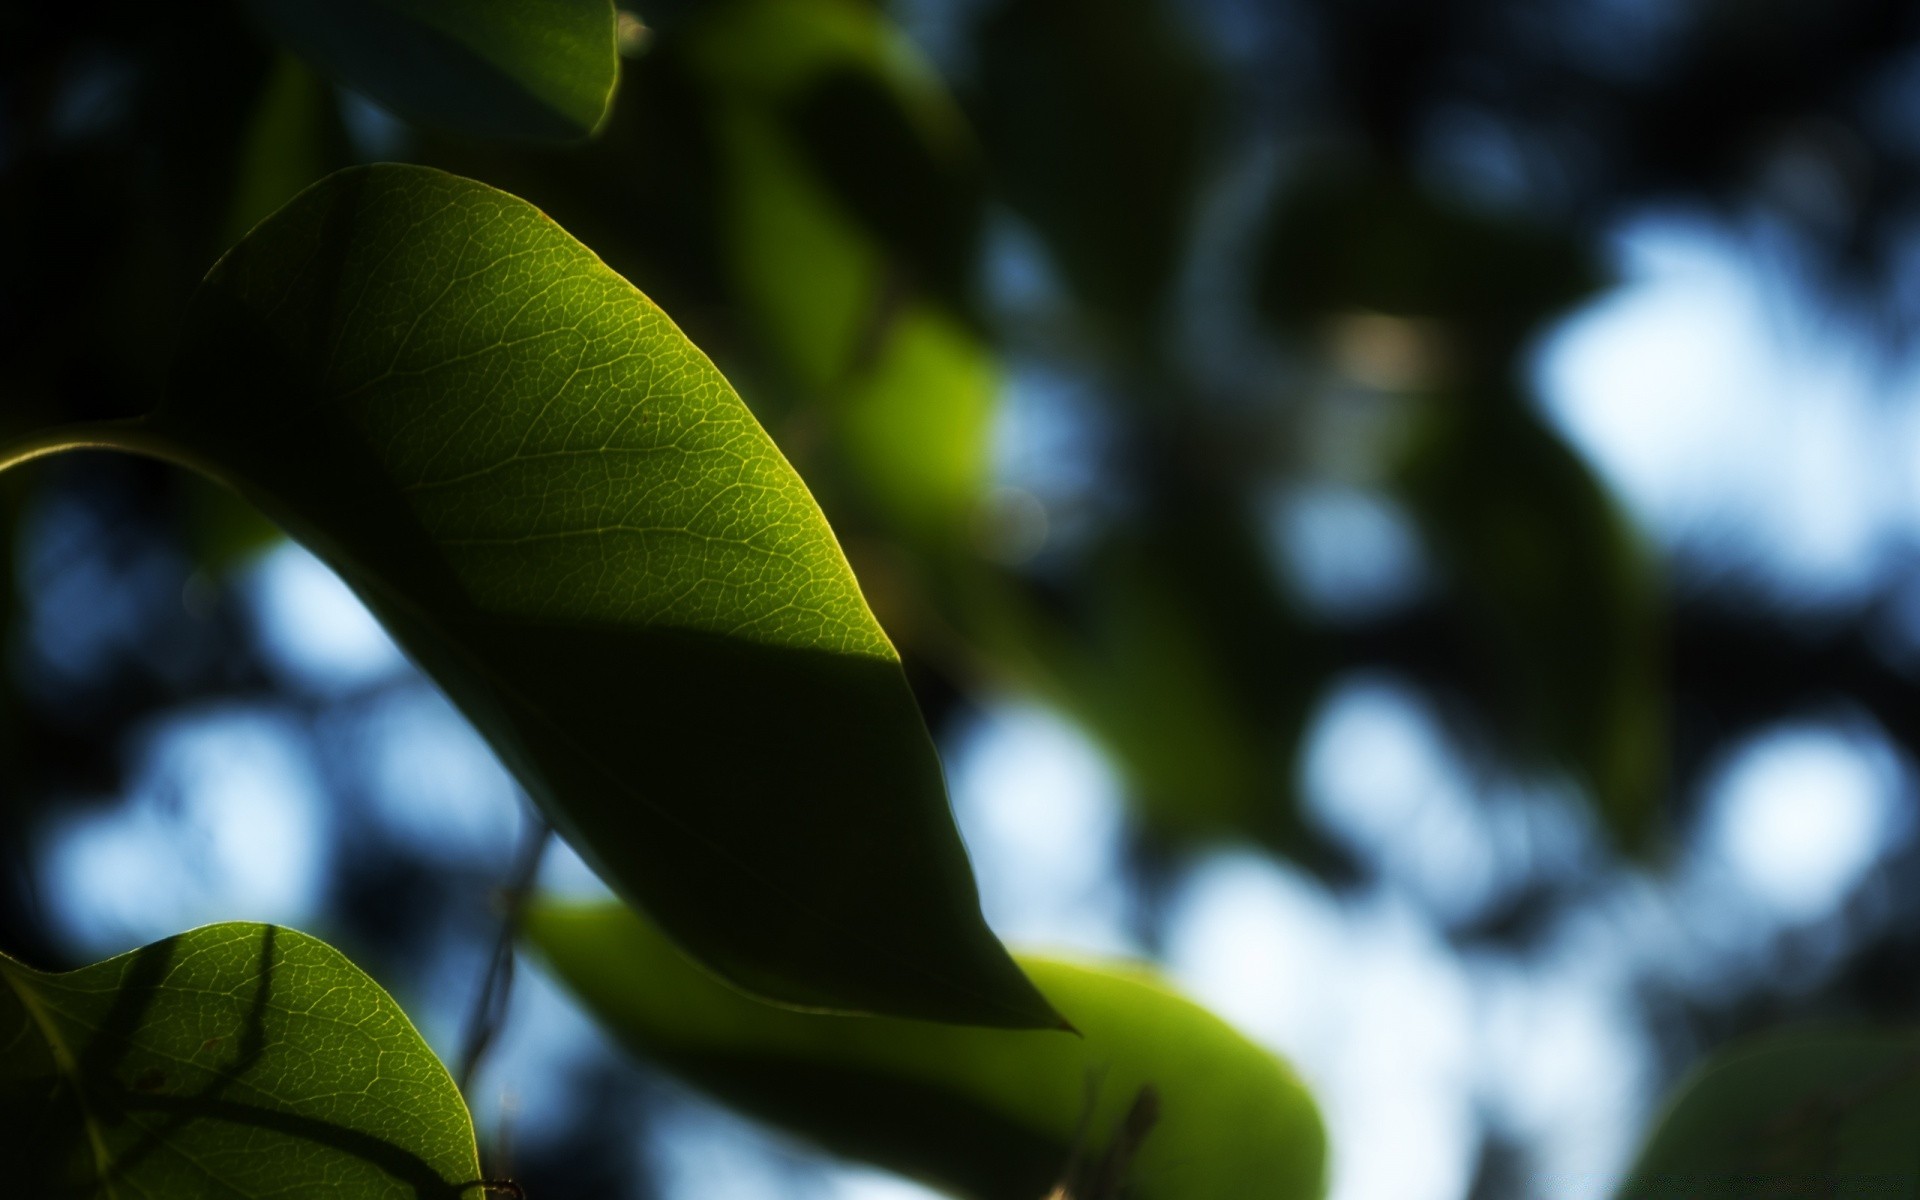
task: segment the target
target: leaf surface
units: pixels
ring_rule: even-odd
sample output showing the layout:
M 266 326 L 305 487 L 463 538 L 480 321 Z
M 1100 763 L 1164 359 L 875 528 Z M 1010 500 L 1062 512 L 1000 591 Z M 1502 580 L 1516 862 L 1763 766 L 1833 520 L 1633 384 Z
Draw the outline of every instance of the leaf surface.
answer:
M 1159 1117 L 1138 1148 L 1129 1176 L 1135 1200 L 1292 1200 L 1322 1193 L 1325 1139 L 1313 1100 L 1284 1064 L 1139 968 L 1081 966 L 1023 957 L 1028 973 L 1084 1034 L 1079 1039 L 1038 1032 L 964 1029 L 888 1019 L 834 1017 L 773 1008 L 725 990 L 689 963 L 639 917 L 614 905 L 535 907 L 526 934 L 559 976 L 626 1045 L 729 1103 L 846 1153 L 916 1176 L 967 1197 L 1037 1200 L 1061 1177 L 1077 1146 L 1086 1158 L 1104 1155 L 1124 1112 L 1145 1084 L 1158 1094 Z
M 1011 1026 L 1050 1025 L 1058 1020 L 985 927 L 936 756 L 895 655 L 810 494 L 725 380 L 659 309 L 531 205 L 485 186 L 421 167 L 383 166 L 343 172 L 309 190 L 237 246 L 207 278 L 195 300 L 167 402 L 146 427 L 159 452 L 193 463 L 239 490 L 329 562 L 483 731 L 558 826 L 611 883 L 707 965 L 740 986 L 789 1004 Z
M 1778 1035 L 1726 1052 L 1705 1066 L 1676 1091 L 1620 1194 L 1624 1200 L 1676 1200 L 1680 1197 L 1920 1196 L 1920 1036 L 1910 1031 L 1820 1029 Z
M 9 1142 L 34 1152 L 9 1156 L 9 1192 L 18 1195 L 154 1198 L 327 1196 L 353 1200 L 476 1197 L 479 1169 L 471 1120 L 453 1082 L 392 998 L 336 950 L 299 932 L 267 925 L 232 923 L 200 928 L 67 974 L 42 973 L 0 955 L 0 1114 Z
M 614 8 L 608 0 L 395 0 L 248 0 L 251 11 L 269 32 L 328 74 L 409 118 L 474 136 L 550 140 L 578 139 L 593 133 L 605 115 L 618 74 Z

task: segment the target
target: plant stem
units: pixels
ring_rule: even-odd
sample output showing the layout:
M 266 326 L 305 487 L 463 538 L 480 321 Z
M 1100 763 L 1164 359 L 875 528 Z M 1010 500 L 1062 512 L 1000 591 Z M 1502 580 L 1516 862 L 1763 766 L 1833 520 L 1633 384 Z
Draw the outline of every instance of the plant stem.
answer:
M 468 1021 L 455 1079 L 461 1093 L 467 1094 L 481 1060 L 503 1024 L 513 983 L 514 943 L 546 848 L 552 837 L 552 827 L 536 815 L 504 895 L 505 910 L 494 949 Z

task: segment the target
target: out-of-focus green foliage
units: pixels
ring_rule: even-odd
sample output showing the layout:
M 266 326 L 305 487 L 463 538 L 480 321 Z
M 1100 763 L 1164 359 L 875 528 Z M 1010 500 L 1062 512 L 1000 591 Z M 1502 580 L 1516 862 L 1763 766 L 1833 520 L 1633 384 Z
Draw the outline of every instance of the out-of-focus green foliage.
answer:
M 1316 866 L 1338 865 L 1295 799 L 1299 738 L 1320 694 L 1346 668 L 1377 665 L 1366 646 L 1299 608 L 1277 578 L 1261 500 L 1304 466 L 1281 411 L 1261 417 L 1212 403 L 1170 347 L 1165 306 L 1191 247 L 1208 159 L 1204 132 L 1216 89 L 1174 14 L 1145 2 L 1116 14 L 1058 0 L 987 8 L 963 118 L 883 16 L 852 0 L 731 1 L 674 14 L 631 67 L 604 141 L 570 152 L 430 146 L 445 164 L 528 194 L 657 294 L 748 388 L 763 419 L 835 517 L 883 621 L 907 652 L 966 686 L 982 680 L 1046 698 L 1085 727 L 1122 767 L 1146 836 L 1176 844 L 1243 837 Z M 1462 643 L 1409 672 L 1467 710 L 1492 745 L 1524 771 L 1569 771 L 1587 784 L 1627 844 L 1644 844 L 1662 759 L 1651 574 L 1604 492 L 1531 413 L 1513 378 L 1518 352 L 1542 320 L 1595 288 L 1595 271 L 1561 233 L 1477 215 L 1388 170 L 1332 159 L 1306 163 L 1267 220 L 1264 256 L 1243 256 L 1273 328 L 1309 358 L 1351 317 L 1398 320 L 1441 349 L 1434 372 L 1392 384 L 1410 402 L 1383 480 L 1413 517 L 1435 564 L 1450 626 Z M 1111 501 L 1122 514 L 1030 565 L 997 546 L 987 447 L 1007 350 L 1022 351 L 1040 333 L 979 323 L 983 199 L 1028 222 L 1068 285 L 1067 304 L 1105 335 L 1072 342 L 1111 383 L 1104 397 L 1121 439 Z M 1502 542 L 1528 523 L 1554 530 L 1535 578 L 1522 581 Z
M 775 369 L 807 408 L 804 437 L 851 477 L 852 497 L 879 520 L 912 536 L 940 540 L 964 524 L 984 483 L 986 439 L 998 379 L 969 319 L 980 215 L 979 167 L 967 128 L 931 70 L 887 21 L 861 0 L 734 0 L 713 6 L 690 34 L 692 60 L 709 100 L 721 195 L 723 248 L 732 285 L 772 354 Z
M 1090 552 L 1079 571 L 1074 606 L 1063 611 L 1043 594 L 1003 577 L 983 576 L 966 602 L 975 636 L 1007 677 L 1047 698 L 1085 726 L 1127 774 L 1130 795 L 1149 834 L 1184 846 L 1239 837 L 1315 866 L 1326 865 L 1328 848 L 1303 825 L 1288 775 L 1308 704 L 1326 669 L 1275 586 L 1246 514 L 1221 498 L 1197 495 L 1148 524 L 1121 532 Z
M 615 13 L 611 0 L 545 0 L 535 5 L 516 0 L 247 0 L 248 9 L 265 28 L 323 71 L 410 118 L 475 136 L 561 140 L 590 135 L 602 121 L 618 76 Z
M 1327 1149 L 1312 1099 L 1286 1066 L 1139 968 L 1083 966 L 1023 956 L 1021 963 L 1081 1035 L 973 1030 L 878 1018 L 844 1018 L 774 1009 L 728 989 L 689 962 L 640 918 L 622 907 L 536 907 L 527 934 L 543 957 L 607 1028 L 629 1046 L 727 1102 L 840 1151 L 883 1164 L 978 1200 L 1035 1200 L 1065 1175 L 1072 1159 L 1105 1154 L 1141 1088 L 1152 1088 L 1158 1113 L 1132 1160 L 1125 1194 L 1144 1200 L 1306 1200 L 1323 1193 Z
M 330 87 L 295 58 L 285 54 L 277 60 L 263 88 L 238 156 L 231 215 L 228 222 L 229 240 L 236 241 L 314 181 L 332 172 L 346 160 L 345 136 Z
M 1473 608 L 1473 642 L 1484 653 L 1485 675 L 1464 685 L 1485 688 L 1479 708 L 1527 765 L 1568 768 L 1585 783 L 1613 834 L 1626 848 L 1644 849 L 1656 838 L 1659 796 L 1664 786 L 1666 716 L 1660 684 L 1661 631 L 1651 562 L 1611 500 L 1567 447 L 1535 418 L 1522 398 L 1489 394 L 1442 393 L 1400 483 Z
M 419 167 L 385 166 L 334 175 L 265 222 L 221 261 L 196 298 L 169 398 L 153 417 L 103 439 L 192 464 L 243 493 L 328 560 L 487 734 L 561 828 L 600 869 L 715 969 L 769 997 L 808 1005 L 1018 1026 L 1055 1020 L 984 926 L 932 748 L 892 647 L 869 613 L 832 534 L 803 486 L 721 376 L 656 307 L 528 204 L 478 184 Z
M 1213 86 L 1177 10 L 1156 0 L 1020 0 L 992 5 L 981 28 L 982 54 L 971 104 L 989 151 L 992 178 L 1003 196 L 1037 228 L 1078 294 L 1106 318 L 1122 355 L 1152 356 L 1170 285 L 1179 270 L 1199 189 Z
M 1888 668 L 1883 613 L 1845 616 L 1848 651 L 1681 619 L 1615 501 L 1528 395 L 1528 354 L 1559 314 L 1599 294 L 1604 235 L 1650 203 L 1735 213 L 1810 242 L 1842 273 L 1904 261 L 1920 173 L 1895 113 L 1918 27 L 1898 6 L 1698 7 L 1663 20 L 1662 55 L 1630 61 L 1578 34 L 1619 5 L 1520 20 L 1509 3 L 1202 5 L 1031 0 L 887 8 L 854 0 L 664 0 L 621 15 L 603 1 L 245 0 L 168 11 L 109 1 L 0 11 L 0 220 L 20 232 L 0 271 L 1 434 L 145 410 L 187 319 L 198 323 L 183 379 L 255 374 L 175 393 L 242 415 L 146 446 L 222 468 L 329 557 L 498 741 L 567 829 L 696 956 L 785 999 L 982 1017 L 909 969 L 929 910 L 1028 1021 L 1045 1015 L 981 928 L 894 643 L 935 721 L 984 696 L 1036 695 L 1080 723 L 1120 769 L 1141 857 L 1237 838 L 1334 874 L 1327 821 L 1301 804 L 1302 738 L 1333 686 L 1366 671 L 1419 688 L 1480 780 L 1575 781 L 1627 849 L 1661 842 L 1664 788 L 1760 725 L 1840 695 L 1868 706 L 1897 740 L 1920 745 L 1905 667 Z M 338 378 L 331 348 L 294 337 L 254 355 L 274 269 L 300 280 L 291 324 L 321 339 L 349 322 L 319 311 L 334 233 L 307 228 L 326 252 L 302 259 L 268 213 L 354 158 L 435 163 L 525 197 L 583 242 L 565 254 L 618 300 L 592 313 L 557 292 L 512 313 L 457 272 L 471 213 L 390 240 L 395 262 L 447 296 L 397 289 L 347 417 L 296 427 L 260 418 Z M 769 515 L 726 486 L 691 489 L 702 534 L 795 530 L 832 595 L 798 594 L 767 555 L 713 550 L 736 574 L 690 581 L 708 557 L 654 550 L 694 528 L 648 487 L 673 472 L 613 463 L 584 405 L 519 426 L 561 459 L 496 455 L 467 479 L 427 478 L 506 438 L 520 401 L 617 368 L 579 356 L 618 325 L 694 372 L 789 508 Z M 1307 595 L 1274 501 L 1332 481 L 1405 518 L 1414 582 L 1376 606 Z M 110 742 L 162 711 L 259 681 L 224 669 L 124 689 L 86 733 L 66 731 L 2 679 L 0 740 L 25 779 L 112 792 Z M 1094 462 L 1004 489 L 992 448 L 1008 379 L 1071 376 Z M 156 470 L 139 485 L 204 568 L 219 569 L 269 536 L 224 494 Z M 1725 1136 L 1694 1099 L 1678 1110 L 1648 1161 L 1726 1164 L 1758 1146 L 1807 1168 L 1794 1128 Z M 430 377 L 478 419 L 399 424 L 423 346 L 472 339 L 474 356 Z M 1812 1075 L 1844 1153 L 1904 1120 L 1849 1081 Z M 1061 1082 L 1040 1126 L 990 1125 L 1057 1166 L 1073 1101 Z M 631 558 L 540 539 L 589 508 L 604 541 L 638 512 Z M 665 385 L 620 410 L 647 439 L 690 398 Z M 191 310 L 185 301 L 215 256 L 264 218 L 266 227 Z M 45 789 L 0 803 L 6 845 L 26 845 Z M 1800 1055 L 1872 1075 L 1870 1047 L 1840 1039 Z M 536 287 L 533 255 L 491 263 L 486 280 Z M 1773 1086 L 1734 1063 L 1729 1101 L 1758 1106 Z M 595 255 L 670 311 L 685 340 L 590 259 Z M 1055 1065 L 1084 1052 L 1061 1036 L 948 1033 L 1032 1040 Z M 687 340 L 739 381 L 770 441 Z M 895 1028 L 772 1012 L 781 1028 Z M 706 427 L 690 444 L 715 462 L 740 447 Z M 1320 428 L 1378 426 L 1359 454 Z M 588 630 L 541 623 L 599 599 Z M 695 976 L 723 1012 L 763 1011 Z M 1128 1097 L 1109 1084 L 1092 1143 Z M 858 591 L 808 493 L 845 539 Z M 496 197 L 523 232 L 552 226 Z M 538 316 L 541 338 L 509 348 L 515 328 Z M 932 33 L 924 57 L 894 21 Z M 205 320 L 223 290 L 239 309 Z
M 0 954 L 0 1124 L 6 1129 L 8 1187 L 22 1197 L 229 1196 L 251 1200 L 298 1195 L 452 1200 L 477 1194 L 479 1170 L 472 1122 L 451 1078 L 389 995 L 336 950 L 302 933 L 267 925 L 232 923 L 200 928 L 70 973 L 41 973 Z
M 1388 169 L 1310 159 L 1274 216 L 1259 274 L 1262 306 L 1275 326 L 1302 344 L 1348 336 L 1348 367 L 1415 404 L 1414 431 L 1390 481 L 1415 516 L 1467 611 L 1479 662 L 1471 677 L 1435 681 L 1469 696 L 1499 739 L 1533 765 L 1569 768 L 1586 782 L 1615 835 L 1629 847 L 1648 844 L 1664 779 L 1664 716 L 1658 666 L 1660 639 L 1652 565 L 1600 483 L 1534 412 L 1518 378 L 1525 341 L 1546 318 L 1597 290 L 1600 275 L 1581 247 L 1567 236 L 1438 198 Z M 1374 326 L 1370 343 L 1351 344 L 1363 322 Z
M 1724 1052 L 1698 1070 L 1673 1095 L 1620 1193 L 1622 1200 L 1675 1200 L 1687 1198 L 1858 1196 L 1920 1196 L 1920 1161 L 1914 1152 L 1920 1127 L 1920 1038 L 1909 1032 L 1825 1029 L 1779 1034 Z

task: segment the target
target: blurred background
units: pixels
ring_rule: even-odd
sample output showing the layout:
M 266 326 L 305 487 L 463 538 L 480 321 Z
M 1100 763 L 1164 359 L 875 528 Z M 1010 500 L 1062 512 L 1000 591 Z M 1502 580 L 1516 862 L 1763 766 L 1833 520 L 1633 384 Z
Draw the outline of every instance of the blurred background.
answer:
M 990 921 L 1014 945 L 1155 959 L 1190 993 L 1299 1066 L 1330 1123 L 1334 1200 L 1608 1196 L 1674 1079 L 1728 1038 L 1813 1018 L 1908 1020 L 1920 1009 L 1920 849 L 1914 837 L 1920 677 L 1920 7 L 1883 0 L 898 0 L 669 0 L 621 14 L 622 88 L 598 138 L 571 148 L 470 142 L 414 126 L 279 53 L 234 6 L 2 2 L 0 29 L 0 433 L 151 407 L 186 295 L 222 249 L 305 184 L 351 161 L 420 160 L 532 199 L 666 308 L 731 377 L 824 503 L 936 731 Z M 325 568 L 214 488 L 145 461 L 78 455 L 0 478 L 5 674 L 0 680 L 0 948 L 44 967 L 79 965 L 209 920 L 269 919 L 328 937 L 386 985 L 450 1062 L 469 1038 L 507 883 L 532 831 L 524 799 L 484 745 Z M 530 963 L 469 1094 L 492 1159 L 536 1197 L 909 1199 L 915 1185 L 815 1155 L 622 1058 Z M 601 885 L 562 845 L 541 866 L 543 887 L 590 895 Z

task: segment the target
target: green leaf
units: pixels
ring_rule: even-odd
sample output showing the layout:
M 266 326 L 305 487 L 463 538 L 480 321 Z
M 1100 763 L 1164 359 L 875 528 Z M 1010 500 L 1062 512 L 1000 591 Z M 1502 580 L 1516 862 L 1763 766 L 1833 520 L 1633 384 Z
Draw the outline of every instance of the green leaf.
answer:
M 1678 1090 L 1642 1152 L 1621 1194 L 1623 1200 L 1696 1198 L 1852 1196 L 1913 1197 L 1920 1194 L 1920 1035 L 1910 1032 L 1827 1029 L 1779 1035 L 1732 1050 L 1706 1065 Z
M 475 136 L 568 141 L 595 131 L 606 113 L 618 74 L 614 7 L 609 0 L 357 0 L 248 0 L 250 9 L 270 33 L 324 72 L 413 120 Z
M 1146 1084 L 1158 1094 L 1159 1116 L 1133 1162 L 1129 1195 L 1138 1200 L 1293 1200 L 1322 1194 L 1326 1154 L 1322 1125 L 1310 1096 L 1285 1065 L 1139 968 L 1079 966 L 1028 957 L 1021 961 L 1051 999 L 1074 1020 L 1084 1036 L 953 1028 L 880 1018 L 842 1018 L 780 1010 L 728 992 L 689 963 L 639 917 L 614 905 L 566 907 L 536 905 L 525 928 L 532 943 L 588 1008 L 629 1047 L 733 1105 L 846 1153 L 916 1176 L 967 1197 L 1037 1200 L 1059 1179 L 1076 1148 L 1095 1156 L 1109 1146 L 1122 1114 Z
M 30 1151 L 6 1156 L 9 1195 L 122 1198 L 321 1196 L 358 1200 L 478 1196 L 479 1168 L 471 1120 L 453 1081 L 388 994 L 336 950 L 302 933 L 267 925 L 232 923 L 200 928 L 70 973 L 42 973 L 0 954 L 0 1122 L 10 1147 Z
M 138 435 L 149 451 L 192 463 L 240 491 L 329 562 L 484 732 L 559 827 L 612 884 L 721 975 L 774 1001 L 1013 1027 L 1057 1021 L 984 925 L 936 756 L 892 646 L 870 613 L 835 539 L 806 489 L 724 379 L 659 309 L 531 205 L 485 186 L 421 167 L 383 166 L 343 172 L 309 190 L 229 252 L 196 294 L 167 402 Z

